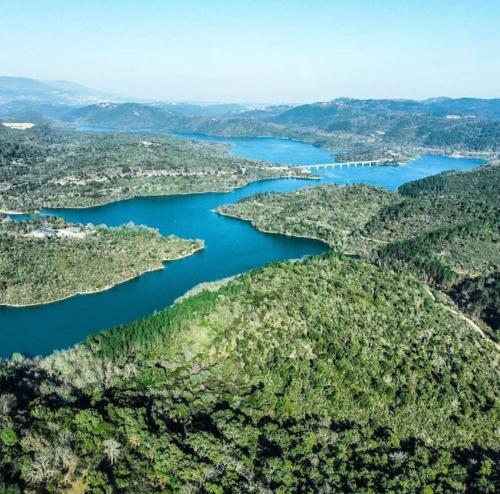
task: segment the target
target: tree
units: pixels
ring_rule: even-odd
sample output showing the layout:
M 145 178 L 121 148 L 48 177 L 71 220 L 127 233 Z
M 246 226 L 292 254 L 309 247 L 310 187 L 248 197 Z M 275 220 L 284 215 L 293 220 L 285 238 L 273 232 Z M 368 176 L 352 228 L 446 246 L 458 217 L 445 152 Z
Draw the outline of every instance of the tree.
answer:
M 108 439 L 103 442 L 105 453 L 111 465 L 113 465 L 118 457 L 120 453 L 121 449 L 121 444 L 115 440 L 113 439 Z

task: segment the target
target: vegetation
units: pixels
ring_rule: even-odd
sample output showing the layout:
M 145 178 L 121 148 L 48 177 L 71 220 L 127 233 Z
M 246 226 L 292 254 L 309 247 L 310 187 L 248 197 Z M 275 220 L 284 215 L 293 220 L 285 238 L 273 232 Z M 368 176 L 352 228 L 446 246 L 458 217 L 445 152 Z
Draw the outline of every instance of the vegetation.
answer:
M 350 252 L 354 235 L 359 231 L 377 214 L 385 207 L 397 203 L 398 197 L 384 189 L 363 185 L 340 187 L 326 186 L 310 187 L 286 194 L 276 193 L 258 194 L 218 209 L 220 213 L 251 221 L 252 225 L 264 231 L 280 233 L 293 236 L 312 237 L 325 241 L 335 250 Z
M 262 230 L 319 238 L 341 253 L 274 265 L 198 288 L 168 309 L 91 338 L 81 346 L 42 358 L 28 359 L 16 354 L 0 364 L 0 494 L 79 492 L 98 493 L 309 493 L 324 492 L 397 493 L 494 492 L 500 482 L 498 345 L 482 330 L 499 328 L 499 167 L 486 167 L 472 172 L 447 174 L 404 185 L 397 194 L 366 186 L 308 188 L 295 193 L 260 195 L 223 208 L 219 212 L 251 221 Z M 84 88 L 67 88 L 59 100 L 44 98 L 47 88 L 33 85 L 31 95 L 40 100 L 37 120 L 128 129 L 195 131 L 224 135 L 271 135 L 297 138 L 336 149 L 338 159 L 387 157 L 395 161 L 421 149 L 491 153 L 500 149 L 498 101 L 440 99 L 425 102 L 336 100 L 330 103 L 244 112 L 238 107 L 179 105 L 102 104 L 71 109 L 60 102 L 78 96 Z M 230 157 L 225 147 L 142 133 L 91 133 L 56 130 L 40 124 L 22 132 L 0 126 L 0 210 L 35 210 L 47 207 L 84 207 L 135 196 L 231 189 L 264 178 L 307 175 L 304 171 Z M 41 303 L 84 291 L 102 289 L 202 247 L 202 242 L 163 237 L 149 228 L 129 225 L 115 229 L 68 224 L 59 218 L 37 218 L 24 222 L 0 220 L 0 303 Z M 9 106 L 0 108 L 0 116 L 33 108 L 11 100 L 17 84 L 30 81 L 0 81 Z M 481 319 L 481 327 L 458 311 L 446 294 L 471 316 Z
M 500 275 L 498 271 L 486 276 L 480 276 L 473 278 L 467 278 L 452 288 L 452 297 L 463 310 L 483 320 L 490 326 L 496 330 L 498 340 L 498 328 L 500 328 L 500 306 L 499 302 L 500 284 Z
M 46 303 L 80 293 L 86 293 L 103 290 L 150 270 L 162 268 L 162 261 L 188 256 L 204 246 L 200 240 L 186 240 L 173 236 L 164 238 L 155 230 L 130 224 L 119 228 L 97 227 L 67 224 L 60 218 L 37 217 L 29 221 L 19 222 L 5 219 L 0 221 L 0 304 L 23 305 Z
M 260 179 L 293 176 L 306 178 L 310 175 L 302 170 L 231 157 L 225 146 L 191 141 L 158 135 L 119 133 L 93 133 L 58 131 L 41 125 L 25 131 L 10 130 L 0 125 L 3 129 L 0 133 L 0 210 L 36 210 L 48 207 L 85 207 L 137 196 L 216 191 L 227 191 Z
M 483 166 L 473 172 L 468 171 L 464 172 L 450 172 L 437 175 L 433 175 L 420 180 L 404 184 L 399 188 L 399 192 L 406 196 L 415 197 L 426 197 L 434 199 L 446 197 L 479 197 L 484 196 L 494 198 L 498 195 L 498 179 L 500 160 L 492 161 L 492 166 Z
M 364 262 L 331 254 L 298 262 L 280 263 L 240 276 L 215 291 L 203 291 L 153 316 L 96 336 L 78 348 L 33 361 L 15 356 L 0 367 L 0 424 L 0 474 L 5 492 L 128 492 L 132 493 L 183 492 L 221 493 L 238 492 L 426 492 L 464 492 L 493 493 L 498 479 L 498 408 L 500 388 L 496 363 L 499 351 L 453 311 L 443 296 L 431 293 L 423 283 Z
M 46 89 L 39 88 L 39 83 L 21 85 L 26 95 L 17 102 L 13 97 L 19 93 L 16 81 L 4 81 L 5 93 L 0 79 L 0 118 L 10 121 L 47 121 L 62 125 L 103 127 L 118 130 L 143 129 L 153 131 L 189 132 L 223 136 L 268 136 L 292 138 L 309 142 L 334 150 L 337 159 L 347 161 L 369 159 L 386 159 L 390 162 L 404 161 L 420 152 L 463 153 L 493 156 L 500 151 L 500 99 L 451 98 L 437 98 L 423 101 L 401 100 L 361 100 L 342 98 L 331 101 L 290 107 L 285 105 L 249 110 L 237 105 L 214 105 L 204 106 L 181 104 L 102 103 L 77 108 L 61 104 L 61 99 L 46 98 Z M 66 89 L 59 96 L 74 98 L 79 94 L 73 87 L 68 94 Z M 2 93 L 6 96 L 6 103 L 2 105 Z
M 463 151 L 470 152 L 497 152 L 500 148 L 500 100 L 454 99 L 441 98 L 423 101 L 385 100 L 360 100 L 342 98 L 329 102 L 298 106 L 288 110 L 273 118 L 273 122 L 293 128 L 309 129 L 314 139 L 323 145 L 329 146 L 353 157 L 378 156 L 387 149 L 402 150 L 423 148 L 449 152 Z
M 500 185 L 500 166 L 485 166 L 473 171 L 445 173 L 401 186 L 399 193 L 392 193 L 368 186 L 349 186 L 345 187 L 327 186 L 306 189 L 288 194 L 267 194 L 254 196 L 218 209 L 221 213 L 247 220 L 260 229 L 267 231 L 318 238 L 325 241 L 335 250 L 363 256 L 380 265 L 415 274 L 425 281 L 449 292 L 461 307 L 474 316 L 479 316 L 496 330 L 500 329 L 498 317 L 500 293 L 494 280 L 500 269 L 500 203 L 498 192 Z

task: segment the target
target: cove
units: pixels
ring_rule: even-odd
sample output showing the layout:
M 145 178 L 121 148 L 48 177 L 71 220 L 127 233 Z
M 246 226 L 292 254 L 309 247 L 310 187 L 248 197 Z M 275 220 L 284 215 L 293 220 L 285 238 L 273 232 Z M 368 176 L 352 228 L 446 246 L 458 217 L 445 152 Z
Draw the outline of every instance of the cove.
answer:
M 256 160 L 265 161 L 282 164 L 299 165 L 306 165 L 328 163 L 335 162 L 330 152 L 324 149 L 303 142 L 282 138 L 258 137 L 225 137 L 209 136 L 201 134 L 175 133 L 171 135 L 200 141 L 220 143 L 230 145 L 230 153 L 236 156 Z
M 170 305 L 176 298 L 199 283 L 219 279 L 256 268 L 271 262 L 324 253 L 328 246 L 317 241 L 258 232 L 246 222 L 218 215 L 211 211 L 217 207 L 260 192 L 287 192 L 324 183 L 368 183 L 393 190 L 405 182 L 447 170 L 472 168 L 482 164 L 480 160 L 460 159 L 434 156 L 424 156 L 406 165 L 390 167 L 339 168 L 321 171 L 321 181 L 289 179 L 267 180 L 255 183 L 229 193 L 214 193 L 138 198 L 93 208 L 84 209 L 46 210 L 43 214 L 56 214 L 71 222 L 116 225 L 132 222 L 158 228 L 163 235 L 174 234 L 187 238 L 200 238 L 205 240 L 206 249 L 182 260 L 166 263 L 164 269 L 148 273 L 105 292 L 78 296 L 46 305 L 21 308 L 0 307 L 0 356 L 5 357 L 17 352 L 33 355 L 46 355 L 57 349 L 62 349 L 84 340 L 88 335 L 145 316 Z M 247 145 L 260 146 L 258 138 L 248 140 Z M 233 146 L 232 153 L 243 152 L 238 146 Z M 294 143 L 308 147 L 303 152 L 314 148 L 308 144 Z M 291 163 L 293 156 L 289 157 L 285 162 Z

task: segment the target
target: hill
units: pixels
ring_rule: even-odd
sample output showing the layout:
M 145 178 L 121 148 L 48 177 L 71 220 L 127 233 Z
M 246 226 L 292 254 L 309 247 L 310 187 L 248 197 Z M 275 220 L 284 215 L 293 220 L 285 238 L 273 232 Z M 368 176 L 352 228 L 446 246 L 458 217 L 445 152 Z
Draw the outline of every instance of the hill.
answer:
M 410 272 L 446 291 L 468 312 L 488 322 L 494 330 L 500 329 L 500 295 L 497 281 L 500 264 L 498 245 L 500 241 L 500 166 L 485 166 L 473 171 L 446 173 L 407 184 L 401 187 L 398 194 L 367 186 L 326 186 L 301 190 L 295 193 L 258 195 L 218 209 L 221 213 L 249 221 L 260 230 L 316 238 L 326 241 L 334 250 L 366 257 L 376 263 L 400 271 Z
M 333 150 L 339 160 L 377 159 L 398 156 L 402 161 L 420 152 L 465 153 L 492 156 L 500 150 L 500 99 L 453 98 L 435 98 L 423 101 L 407 100 L 362 100 L 341 98 L 326 102 L 294 106 L 281 105 L 258 109 L 247 109 L 244 105 L 230 104 L 201 104 L 160 102 L 144 103 L 123 102 L 119 98 L 105 97 L 95 98 L 96 94 L 72 83 L 58 83 L 59 87 L 38 81 L 22 80 L 14 91 L 19 97 L 13 99 L 12 80 L 7 86 L 3 105 L 0 90 L 0 118 L 8 120 L 50 121 L 65 126 L 87 126 L 117 130 L 141 130 L 195 133 L 223 136 L 261 136 L 291 138 L 308 142 Z
M 104 102 L 93 105 L 78 108 L 67 114 L 66 119 L 75 125 L 85 125 L 109 129 L 128 130 L 164 129 L 168 120 L 172 119 L 172 114 L 165 109 L 159 107 L 137 103 L 124 103 L 120 104 L 108 102 Z M 177 118 L 182 118 L 181 115 L 176 115 Z
M 382 147 L 427 148 L 460 151 L 497 151 L 500 147 L 500 99 L 485 100 L 470 98 L 455 99 L 441 98 L 422 101 L 404 100 L 361 100 L 342 98 L 328 102 L 297 106 L 272 118 L 271 122 L 289 127 L 308 128 L 316 137 L 318 143 L 340 149 L 352 147 L 355 153 L 355 147 L 361 145 L 367 148 L 368 153 L 380 152 Z
M 215 291 L 204 291 L 144 320 L 98 335 L 83 346 L 40 360 L 26 360 L 17 356 L 0 368 L 1 402 L 0 473 L 10 491 L 59 492 L 69 488 L 83 492 L 258 492 L 320 492 L 326 488 L 342 492 L 494 492 L 498 449 L 498 400 L 500 391 L 496 362 L 499 352 L 437 294 L 432 294 L 424 284 L 363 262 L 333 255 L 296 262 L 280 263 L 241 276 Z
M 362 99 L 340 98 L 328 102 L 300 105 L 285 111 L 275 118 L 276 122 L 324 127 L 332 123 L 340 116 L 358 116 L 364 114 L 369 114 L 378 116 L 401 115 L 416 115 L 432 117 L 471 117 L 500 118 L 500 99 L 456 98 L 436 98 L 420 101 L 416 100 Z
M 497 199 L 498 194 L 500 161 L 496 159 L 495 166 L 488 166 L 482 167 L 474 171 L 462 172 L 455 171 L 427 177 L 420 180 L 407 183 L 399 187 L 399 192 L 405 196 L 414 197 L 426 197 L 430 199 L 461 197 L 466 197 L 477 198 L 484 197 Z
M 241 107 L 237 105 L 198 105 L 158 103 L 151 105 L 136 103 L 127 103 L 117 104 L 105 102 L 76 109 L 61 115 L 61 119 L 73 126 L 86 126 L 118 130 L 145 130 L 195 133 L 226 136 L 244 135 L 249 136 L 271 135 L 280 130 L 277 125 L 263 121 L 257 118 L 248 118 L 245 113 L 241 113 Z
M 232 157 L 225 146 L 191 141 L 183 139 L 151 134 L 129 133 L 63 131 L 41 125 L 23 131 L 7 129 L 0 134 L 0 210 L 26 211 L 52 207 L 75 207 L 90 206 L 138 196 L 214 191 L 227 191 L 260 179 L 292 176 L 309 177 L 308 173 L 292 167 L 278 166 Z

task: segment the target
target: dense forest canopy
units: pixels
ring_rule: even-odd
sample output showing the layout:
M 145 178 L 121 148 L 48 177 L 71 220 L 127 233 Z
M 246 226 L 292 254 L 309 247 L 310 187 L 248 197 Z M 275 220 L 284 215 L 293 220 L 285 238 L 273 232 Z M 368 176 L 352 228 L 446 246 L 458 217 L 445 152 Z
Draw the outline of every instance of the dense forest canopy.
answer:
M 86 344 L 41 360 L 29 360 L 16 356 L 0 368 L 2 427 L 0 431 L 0 472 L 8 492 L 60 492 L 65 488 L 88 492 L 194 492 L 213 493 L 236 492 L 378 492 L 494 492 L 497 478 L 499 385 L 495 346 L 458 315 L 444 297 L 414 279 L 397 275 L 362 261 L 331 255 L 298 262 L 279 263 L 241 276 L 215 291 L 205 290 L 153 316 L 91 338 Z
M 163 237 L 154 229 L 129 224 L 117 228 L 99 227 L 69 224 L 61 218 L 49 217 L 35 217 L 27 221 L 13 221 L 0 218 L 0 304 L 17 305 L 26 305 L 50 302 L 79 293 L 88 293 L 103 290 L 150 270 L 163 268 L 163 261 L 190 255 L 203 247 L 203 241 L 181 239 L 175 236 Z

